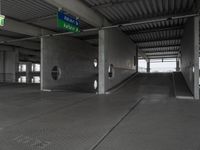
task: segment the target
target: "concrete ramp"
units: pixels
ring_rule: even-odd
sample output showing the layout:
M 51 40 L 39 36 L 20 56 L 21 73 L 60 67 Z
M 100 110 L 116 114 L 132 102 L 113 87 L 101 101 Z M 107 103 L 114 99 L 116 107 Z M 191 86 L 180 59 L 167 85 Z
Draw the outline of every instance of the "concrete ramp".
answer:
M 174 85 L 175 91 L 175 95 L 177 99 L 194 99 L 192 94 L 188 87 L 186 82 L 181 72 L 174 72 L 173 75 Z

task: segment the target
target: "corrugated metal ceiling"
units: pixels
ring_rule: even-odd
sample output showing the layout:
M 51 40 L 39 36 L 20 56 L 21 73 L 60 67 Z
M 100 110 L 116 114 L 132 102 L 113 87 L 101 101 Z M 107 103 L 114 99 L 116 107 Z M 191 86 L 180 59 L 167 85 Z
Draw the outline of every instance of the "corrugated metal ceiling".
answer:
M 101 14 L 106 18 L 113 24 L 126 23 L 142 20 L 160 17 L 191 13 L 194 9 L 195 5 L 193 0 L 81 0 L 85 3 L 91 8 Z M 179 47 L 184 30 L 183 29 L 187 19 L 177 19 L 175 20 L 171 20 L 128 26 L 120 29 L 128 35 L 129 35 L 132 40 L 137 43 L 140 50 L 147 53 L 144 49 L 151 48 L 151 50 L 148 54 L 149 57 L 158 56 L 154 53 L 159 50 L 159 56 L 167 57 L 175 54 L 176 56 L 180 48 Z M 57 8 L 47 3 L 43 0 L 2 0 L 2 13 L 11 18 L 35 25 L 61 32 L 56 28 L 56 18 Z M 93 27 L 81 21 L 81 29 L 91 28 Z M 94 39 L 87 40 L 93 44 L 98 44 L 98 40 Z M 173 52 L 170 49 L 174 46 Z
M 47 3 L 43 0 L 1 0 L 2 2 L 2 14 L 6 15 L 8 17 L 21 21 L 35 25 L 40 26 L 44 28 L 50 29 L 56 31 L 61 31 L 57 28 L 56 21 L 56 15 L 58 10 L 59 9 Z M 81 22 L 80 28 L 83 29 L 87 28 L 91 28 L 91 26 L 86 23 L 82 21 Z
M 194 0 L 85 0 L 86 3 L 93 9 L 97 11 L 104 16 L 111 22 L 115 24 L 131 22 L 153 18 L 168 16 L 184 14 L 191 13 L 194 9 Z M 125 33 L 129 35 L 132 40 L 136 43 L 140 50 L 144 52 L 150 58 L 157 55 L 162 56 L 169 56 L 173 55 L 177 56 L 180 49 L 180 44 L 182 36 L 184 31 L 183 27 L 187 20 L 188 19 L 177 19 L 175 20 L 170 20 L 151 23 L 142 24 L 123 27 L 121 28 Z M 152 50 L 147 52 L 145 48 L 149 48 Z
M 191 11 L 194 6 L 193 4 L 194 0 L 85 0 L 90 6 L 92 8 L 97 10 L 98 11 L 110 20 L 110 21 L 115 23 L 128 22 L 135 19 L 140 18 L 147 18 L 155 16 L 160 16 L 172 14 L 183 13 L 181 12 Z

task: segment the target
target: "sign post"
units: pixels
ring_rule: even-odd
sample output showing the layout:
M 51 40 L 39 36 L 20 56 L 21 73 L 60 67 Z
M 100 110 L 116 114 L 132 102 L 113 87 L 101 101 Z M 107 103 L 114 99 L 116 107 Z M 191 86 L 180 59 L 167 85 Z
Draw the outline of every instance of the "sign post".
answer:
M 70 32 L 74 32 L 75 33 L 80 32 L 80 24 L 79 20 L 72 16 L 66 14 L 62 11 L 59 11 L 57 17 L 57 24 L 58 28 L 64 29 Z

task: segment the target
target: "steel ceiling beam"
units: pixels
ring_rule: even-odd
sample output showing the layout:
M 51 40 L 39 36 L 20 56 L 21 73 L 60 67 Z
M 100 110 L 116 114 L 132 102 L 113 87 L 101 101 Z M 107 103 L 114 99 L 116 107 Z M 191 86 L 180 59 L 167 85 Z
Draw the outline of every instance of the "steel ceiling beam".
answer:
M 9 45 L 13 46 L 17 46 L 30 49 L 39 50 L 40 50 L 40 43 L 39 42 L 27 41 L 21 41 L 23 42 L 10 43 Z M 0 41 L 10 40 L 14 40 L 16 38 L 12 38 L 7 36 L 1 36 L 0 34 Z
M 26 20 L 25 23 L 36 23 L 37 22 L 46 20 L 51 19 L 56 17 L 58 15 L 55 13 L 50 15 L 49 15 L 37 18 L 29 19 L 31 20 Z
M 166 56 L 173 55 L 178 55 L 178 52 L 170 53 L 164 53 L 160 52 L 158 53 L 147 54 L 146 53 L 147 57 L 152 56 L 165 56 L 168 55 Z
M 177 55 L 167 55 L 163 56 L 165 55 L 161 55 L 159 56 L 148 56 L 149 59 L 156 59 L 169 58 L 179 58 L 179 56 Z
M 98 5 L 93 6 L 90 8 L 99 9 L 104 8 L 113 7 L 124 4 L 129 4 L 134 3 L 140 1 L 144 1 L 142 0 L 124 0 L 122 1 L 114 2 L 110 2 Z
M 142 51 L 138 49 L 138 55 L 140 56 L 147 61 L 148 61 L 148 58 L 146 54 Z
M 86 4 L 79 0 L 44 0 L 48 3 L 58 8 L 60 8 L 73 15 L 78 17 L 82 20 L 95 27 L 99 27 L 111 25 L 104 17 L 104 16 L 96 12 L 92 9 L 86 5 Z
M 141 34 L 150 33 L 159 32 L 164 31 L 168 31 L 173 30 L 171 31 L 178 30 L 183 30 L 184 26 L 173 26 L 171 27 L 162 27 L 150 29 L 144 30 L 146 29 L 141 29 L 138 31 L 125 31 L 125 33 L 127 33 L 129 35 Z
M 178 46 L 176 47 L 172 46 L 170 47 L 166 47 L 152 48 L 140 48 L 141 50 L 149 52 L 150 51 L 155 51 L 159 50 L 166 51 L 171 49 L 175 50 L 173 49 L 180 49 L 180 47 Z
M 0 28 L 2 30 L 4 30 L 17 33 L 24 35 L 35 36 L 40 36 L 41 34 L 41 28 L 28 24 L 21 22 L 8 18 L 6 18 L 5 26 L 1 27 Z
M 178 44 L 174 44 L 170 45 L 163 45 L 149 46 L 137 46 L 141 49 L 145 49 L 156 48 L 161 48 L 174 47 L 179 47 L 182 45 Z
M 172 39 L 166 40 L 168 39 L 161 40 L 163 39 L 159 40 L 152 41 L 148 42 L 150 41 L 144 42 L 135 43 L 139 46 L 142 45 L 153 45 L 154 43 L 163 42 L 170 42 L 168 43 L 172 42 L 176 42 L 175 41 L 179 43 L 181 43 L 181 38 L 179 39 L 176 38 Z
M 172 38 L 158 39 L 150 39 L 143 41 L 145 40 L 138 40 L 134 42 L 137 44 L 146 43 L 159 42 L 166 41 L 177 40 L 181 40 L 182 37 L 172 37 Z
M 40 52 L 38 51 L 32 50 L 34 49 L 29 49 L 21 47 L 17 46 L 19 47 L 14 46 L 2 45 L 0 45 L 0 51 L 11 51 L 15 50 L 20 52 L 21 53 L 25 54 L 30 55 L 40 56 Z
M 90 35 L 82 37 L 76 37 L 82 40 L 89 40 L 98 39 L 98 34 L 94 34 L 96 35 Z
M 169 53 L 176 52 L 180 52 L 180 50 L 170 50 L 168 51 L 164 50 L 150 51 L 146 52 L 148 51 L 144 51 L 142 50 L 145 54 L 149 54 L 160 53 Z

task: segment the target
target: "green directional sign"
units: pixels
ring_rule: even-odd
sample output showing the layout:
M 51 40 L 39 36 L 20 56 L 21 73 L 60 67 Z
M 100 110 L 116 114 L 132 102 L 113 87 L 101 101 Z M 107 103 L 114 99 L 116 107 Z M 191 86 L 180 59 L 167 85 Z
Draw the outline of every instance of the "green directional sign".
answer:
M 0 26 L 4 26 L 5 24 L 5 16 L 4 15 L 0 15 Z
M 58 20 L 58 24 L 57 22 L 59 28 L 61 28 L 71 32 L 76 32 L 74 33 L 80 32 L 80 31 L 79 27 L 73 25 L 67 22 L 61 21 L 63 20 Z
M 74 33 L 80 32 L 80 24 L 79 20 L 72 16 L 64 13 L 63 11 L 59 11 L 57 15 L 57 24 L 58 28 L 66 30 L 70 32 L 76 32 Z

